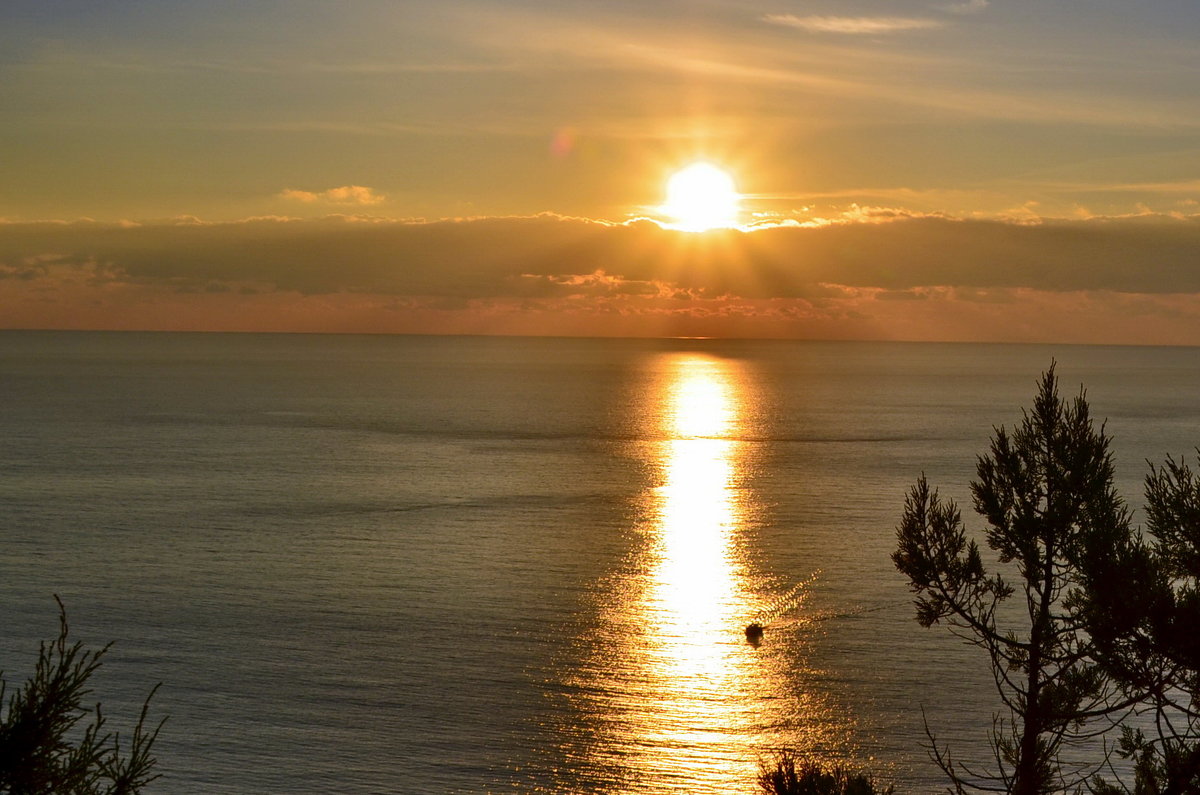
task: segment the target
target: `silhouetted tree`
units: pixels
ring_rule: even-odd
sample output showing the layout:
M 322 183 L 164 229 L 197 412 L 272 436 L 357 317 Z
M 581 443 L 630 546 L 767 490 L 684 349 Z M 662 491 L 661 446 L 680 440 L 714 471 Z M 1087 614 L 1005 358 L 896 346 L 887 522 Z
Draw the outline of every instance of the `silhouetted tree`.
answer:
M 766 795 L 892 795 L 894 788 L 879 786 L 869 775 L 849 771 L 839 766 L 827 767 L 801 757 L 789 748 L 776 752 L 770 763 L 760 763 L 759 786 Z
M 106 731 L 106 720 L 98 703 L 92 711 L 81 706 L 91 692 L 86 685 L 111 645 L 89 652 L 78 642 L 68 645 L 68 625 L 64 608 L 58 596 L 60 630 L 56 641 L 42 643 L 34 675 L 5 702 L 7 684 L 0 675 L 0 783 L 0 792 L 15 795 L 44 795 L 64 793 L 71 795 L 132 795 L 159 776 L 151 772 L 157 760 L 149 754 L 165 718 L 151 731 L 145 726 L 149 703 L 158 686 L 152 689 L 144 704 L 124 755 L 119 734 Z
M 1126 727 L 1120 745 L 1121 753 L 1135 762 L 1134 792 L 1138 795 L 1162 795 L 1200 792 L 1200 479 L 1183 463 L 1170 459 L 1161 467 L 1152 466 L 1145 483 L 1148 540 L 1128 527 L 1092 538 L 1081 561 L 1085 586 L 1081 601 L 1099 661 L 1128 694 L 1142 698 L 1144 715 L 1153 727 L 1149 738 L 1142 730 Z M 1096 792 L 1119 793 L 1117 786 L 1099 783 Z
M 1087 540 L 1098 534 L 1113 539 L 1129 526 L 1129 513 L 1112 486 L 1114 470 L 1106 431 L 1093 425 L 1084 392 L 1068 403 L 1059 397 L 1053 365 L 1042 377 L 1032 408 L 1010 435 L 1002 426 L 994 431 L 989 453 L 977 460 L 977 479 L 970 484 L 974 508 L 986 521 L 986 545 L 996 553 L 1000 570 L 988 572 L 976 541 L 969 541 L 956 503 L 941 499 L 922 475 L 907 496 L 893 560 L 916 594 L 917 622 L 926 627 L 941 622 L 988 654 L 997 691 L 1007 713 L 995 716 L 990 737 L 995 759 L 981 770 L 957 764 L 928 729 L 934 759 L 949 777 L 956 791 L 998 788 L 1016 795 L 1056 792 L 1080 784 L 1090 772 L 1063 764 L 1059 757 L 1064 745 L 1095 736 L 1094 719 L 1121 709 L 1106 671 L 1094 663 L 1092 641 L 1086 632 L 1075 595 L 1080 579 L 1076 563 Z

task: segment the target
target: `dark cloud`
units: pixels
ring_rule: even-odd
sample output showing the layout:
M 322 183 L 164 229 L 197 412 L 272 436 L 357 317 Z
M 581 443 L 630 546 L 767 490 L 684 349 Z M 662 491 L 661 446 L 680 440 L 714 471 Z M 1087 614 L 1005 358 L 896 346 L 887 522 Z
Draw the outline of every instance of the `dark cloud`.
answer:
M 1052 291 L 1095 290 L 1146 293 L 1200 293 L 1200 219 L 1163 216 L 1027 223 L 923 217 L 811 227 L 778 227 L 745 232 L 731 230 L 697 235 L 667 230 L 647 221 L 616 225 L 547 215 L 415 223 L 331 218 L 316 220 L 257 219 L 234 223 L 111 225 L 92 223 L 0 223 L 0 278 L 24 278 L 70 267 L 133 283 L 203 291 L 273 289 L 312 294 L 356 292 L 458 299 L 524 297 L 575 294 L 722 296 L 819 299 L 830 295 L 830 285 L 879 288 L 894 298 L 920 298 L 913 288 L 947 285 L 985 302 L 996 288 L 1028 288 Z

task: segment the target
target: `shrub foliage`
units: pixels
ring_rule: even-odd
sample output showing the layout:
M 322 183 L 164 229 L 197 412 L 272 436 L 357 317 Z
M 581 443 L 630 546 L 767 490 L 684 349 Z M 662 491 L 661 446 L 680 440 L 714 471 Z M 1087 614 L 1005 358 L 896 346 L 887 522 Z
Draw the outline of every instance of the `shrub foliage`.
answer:
M 762 763 L 759 776 L 759 784 L 762 791 L 768 795 L 892 795 L 892 787 L 881 788 L 871 777 L 864 774 L 850 771 L 837 765 L 828 767 L 802 757 L 790 749 L 783 749 L 775 753 L 771 761 Z
M 99 702 L 90 710 L 82 705 L 92 692 L 87 684 L 112 644 L 88 651 L 81 642 L 69 643 L 69 628 L 64 607 L 56 595 L 59 608 L 59 633 L 56 640 L 42 643 L 33 676 L 10 695 L 8 685 L 0 673 L 0 792 L 12 795 L 133 795 L 159 776 L 152 772 L 157 760 L 150 753 L 165 718 L 152 728 L 147 726 L 148 707 L 157 685 L 151 690 L 125 747 L 118 732 L 110 732 Z

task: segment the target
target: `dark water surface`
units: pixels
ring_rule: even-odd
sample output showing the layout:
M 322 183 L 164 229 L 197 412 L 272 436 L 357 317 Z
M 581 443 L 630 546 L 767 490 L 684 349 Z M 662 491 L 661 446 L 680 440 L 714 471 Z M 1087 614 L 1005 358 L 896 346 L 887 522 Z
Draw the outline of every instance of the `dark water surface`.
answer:
M 163 775 L 154 790 L 175 793 L 391 792 L 752 793 L 758 758 L 780 745 L 876 769 L 908 791 L 933 791 L 940 779 L 925 757 L 920 709 L 964 759 L 981 748 L 994 704 L 984 660 L 942 630 L 920 630 L 889 556 L 906 488 L 920 472 L 968 507 L 967 484 L 994 425 L 1018 422 L 1039 374 L 1055 357 L 1067 392 L 1085 383 L 1094 412 L 1114 436 L 1121 492 L 1137 507 L 1146 460 L 1191 454 L 1200 437 L 1200 350 L 1181 348 L 190 334 L 0 332 L 0 667 L 11 681 L 28 675 L 40 640 L 55 631 L 54 592 L 67 603 L 75 634 L 90 642 L 117 641 L 95 685 L 117 729 L 126 727 L 151 684 L 163 681 L 153 712 L 171 715 L 157 749 Z M 768 627 L 759 647 L 747 643 L 741 627 L 757 618 Z

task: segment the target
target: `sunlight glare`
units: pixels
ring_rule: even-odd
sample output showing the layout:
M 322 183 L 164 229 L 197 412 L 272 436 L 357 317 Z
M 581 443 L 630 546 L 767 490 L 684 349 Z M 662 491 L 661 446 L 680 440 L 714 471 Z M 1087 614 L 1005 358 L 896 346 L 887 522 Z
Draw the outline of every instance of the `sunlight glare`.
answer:
M 757 742 L 772 743 L 769 733 L 758 738 L 761 723 L 779 727 L 787 719 L 777 714 L 764 718 L 763 699 L 778 695 L 779 682 L 769 665 L 745 641 L 741 629 L 760 603 L 747 582 L 741 532 L 746 520 L 745 492 L 739 488 L 746 446 L 736 439 L 745 387 L 737 367 L 707 355 L 674 355 L 668 358 L 669 376 L 662 389 L 661 485 L 656 488 L 657 520 L 641 604 L 631 606 L 653 632 L 643 638 L 639 654 L 645 666 L 638 678 L 647 684 L 647 702 L 653 705 L 638 721 L 635 734 L 650 744 L 629 757 L 629 763 L 649 775 L 685 769 L 694 783 L 679 782 L 673 792 L 724 792 L 753 779 Z
M 736 226 L 738 218 L 740 197 L 731 176 L 720 168 L 705 162 L 697 162 L 671 175 L 667 185 L 667 201 L 661 208 L 663 213 L 675 220 L 674 227 L 683 231 L 701 232 L 716 228 L 726 228 Z
M 655 474 L 645 496 L 640 548 L 629 557 L 602 600 L 601 621 L 589 637 L 591 652 L 570 688 L 595 714 L 596 733 L 563 747 L 630 793 L 668 792 L 690 795 L 741 792 L 757 775 L 759 759 L 783 745 L 829 748 L 838 744 L 837 723 L 818 698 L 790 686 L 796 662 L 783 621 L 772 627 L 771 639 L 760 646 L 747 640 L 743 628 L 768 608 L 752 560 L 752 530 L 760 509 L 748 481 L 754 444 L 743 438 L 754 391 L 749 369 L 740 362 L 700 352 L 670 352 L 656 359 L 642 408 L 651 440 L 630 443 Z

